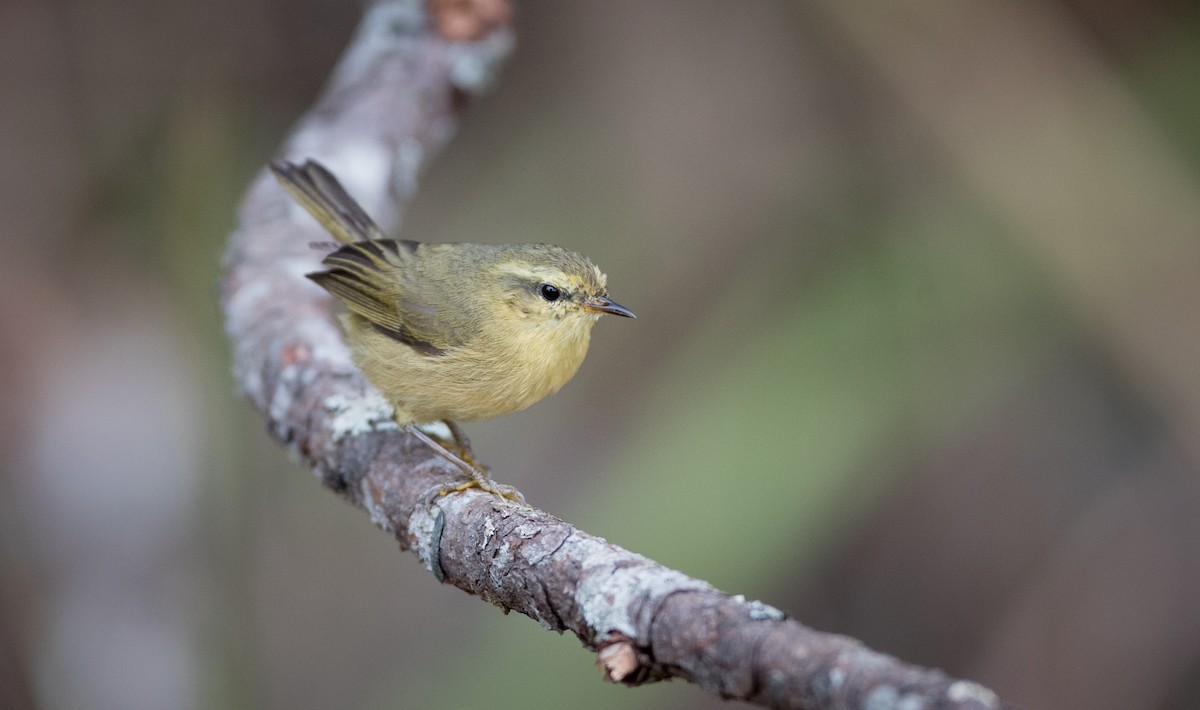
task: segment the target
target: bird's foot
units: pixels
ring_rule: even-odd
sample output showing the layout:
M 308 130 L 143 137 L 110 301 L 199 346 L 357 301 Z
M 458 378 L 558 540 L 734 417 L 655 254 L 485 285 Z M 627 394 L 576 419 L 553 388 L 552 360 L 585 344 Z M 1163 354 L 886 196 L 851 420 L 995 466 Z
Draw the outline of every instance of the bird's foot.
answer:
M 496 482 L 489 478 L 483 477 L 478 478 L 472 477 L 471 479 L 455 486 L 440 489 L 440 495 L 446 495 L 467 490 L 471 488 L 478 488 L 504 499 L 509 500 L 521 505 L 526 505 L 523 495 L 513 486 Z
M 441 456 L 453 463 L 469 476 L 469 480 L 457 485 L 440 489 L 441 495 L 477 488 L 522 505 L 526 504 L 523 495 L 514 487 L 493 481 L 488 475 L 488 469 L 476 461 L 469 450 L 469 442 L 455 424 L 445 421 L 455 440 L 451 446 L 459 450 L 453 451 L 444 444 L 442 438 L 431 435 L 417 426 L 409 424 L 406 428 Z

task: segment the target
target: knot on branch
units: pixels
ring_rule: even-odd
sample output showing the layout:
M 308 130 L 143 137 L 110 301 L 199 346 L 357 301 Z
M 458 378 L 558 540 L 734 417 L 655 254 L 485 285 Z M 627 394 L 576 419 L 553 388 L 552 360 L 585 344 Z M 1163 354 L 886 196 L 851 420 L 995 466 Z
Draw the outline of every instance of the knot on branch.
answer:
M 507 27 L 511 21 L 512 9 L 510 0 L 428 0 L 428 10 L 435 27 L 441 36 L 452 41 L 478 41 L 500 28 Z
M 668 678 L 669 674 L 657 666 L 646 649 L 637 646 L 633 640 L 619 632 L 610 635 L 608 640 L 602 643 L 597 653 L 596 663 L 602 674 L 605 681 L 627 685 L 631 687 Z

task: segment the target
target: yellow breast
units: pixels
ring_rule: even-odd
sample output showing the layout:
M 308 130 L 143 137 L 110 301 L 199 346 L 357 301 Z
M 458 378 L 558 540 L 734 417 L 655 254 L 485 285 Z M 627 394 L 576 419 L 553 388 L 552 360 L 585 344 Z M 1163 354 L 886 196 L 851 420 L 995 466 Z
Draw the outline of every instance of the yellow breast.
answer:
M 485 419 L 524 409 L 558 390 L 577 372 L 587 352 L 591 329 L 596 319 L 590 316 L 570 320 L 520 324 L 504 333 L 485 333 L 467 345 L 450 348 L 439 356 L 421 353 L 381 333 L 362 318 L 351 315 L 345 319 L 348 339 L 356 362 L 369 379 L 394 406 L 398 423 L 437 421 L 441 419 L 470 420 Z

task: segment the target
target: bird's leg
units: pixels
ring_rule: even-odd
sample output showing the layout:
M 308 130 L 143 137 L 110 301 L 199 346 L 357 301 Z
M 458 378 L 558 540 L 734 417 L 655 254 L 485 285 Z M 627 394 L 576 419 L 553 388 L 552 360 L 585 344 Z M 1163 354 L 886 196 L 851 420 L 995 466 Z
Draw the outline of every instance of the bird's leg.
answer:
M 478 469 L 486 472 L 487 468 L 478 462 L 474 457 L 470 441 L 465 432 L 457 423 L 449 419 L 442 420 L 453 437 L 455 446 L 462 459 Z
M 470 441 L 465 432 L 451 419 L 442 419 L 422 425 L 413 425 L 418 427 L 427 435 L 478 469 L 486 471 L 487 467 L 481 464 L 474 459 Z M 450 437 L 445 436 L 435 425 L 442 424 Z
M 459 425 L 452 420 L 448 419 L 441 420 L 450 431 L 457 446 L 464 451 L 468 451 L 472 448 L 469 439 Z
M 525 503 L 523 496 L 516 488 L 493 481 L 483 469 L 474 464 L 466 450 L 462 451 L 467 456 L 460 456 L 446 448 L 435 438 L 423 431 L 413 423 L 403 427 L 436 452 L 457 466 L 471 479 L 459 485 L 442 490 L 442 494 L 461 491 L 474 487 L 521 504 Z M 451 426 L 451 430 L 455 435 L 456 443 L 462 443 L 456 426 Z

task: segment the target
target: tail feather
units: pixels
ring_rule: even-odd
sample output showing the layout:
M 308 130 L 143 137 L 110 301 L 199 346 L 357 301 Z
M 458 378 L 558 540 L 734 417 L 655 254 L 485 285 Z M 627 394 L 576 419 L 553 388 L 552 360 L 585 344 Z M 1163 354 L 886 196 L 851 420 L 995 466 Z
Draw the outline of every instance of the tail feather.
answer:
M 387 239 L 386 235 L 363 209 L 347 192 L 334 175 L 316 161 L 309 160 L 300 165 L 285 161 L 272 161 L 270 168 L 285 190 L 331 233 L 338 242 L 345 244 L 357 241 Z

